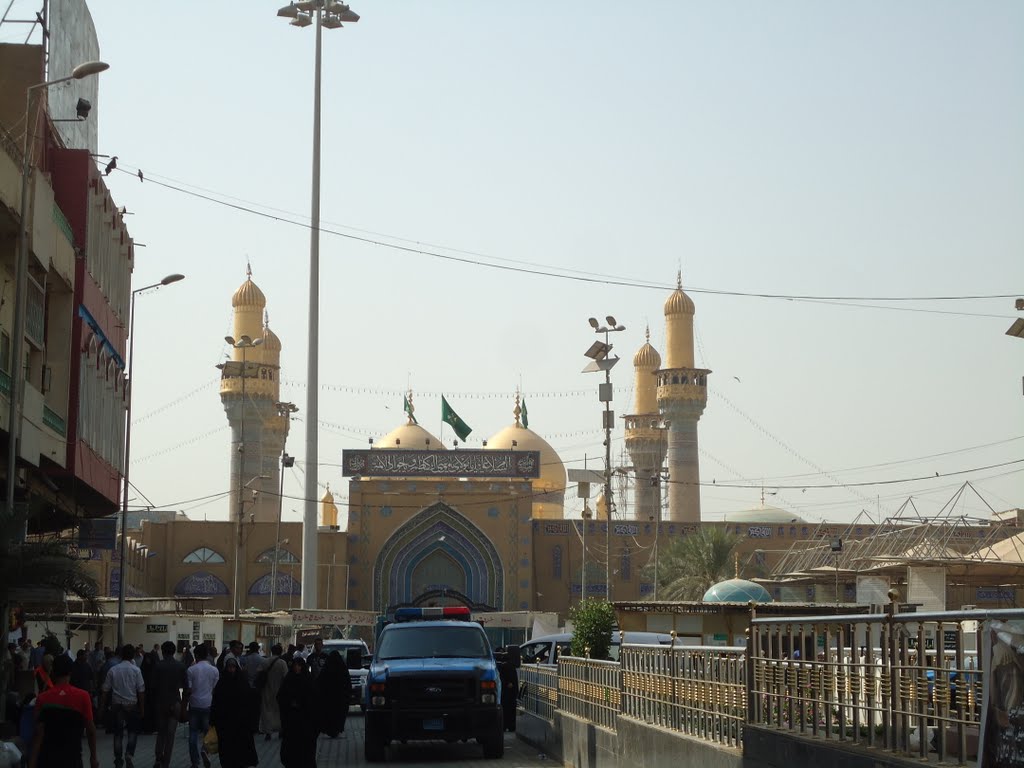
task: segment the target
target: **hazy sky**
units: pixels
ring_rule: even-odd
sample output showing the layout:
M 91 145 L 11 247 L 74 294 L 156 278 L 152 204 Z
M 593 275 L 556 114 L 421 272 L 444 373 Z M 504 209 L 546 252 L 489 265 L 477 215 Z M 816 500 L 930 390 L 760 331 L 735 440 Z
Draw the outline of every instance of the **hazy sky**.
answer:
M 849 520 L 862 509 L 890 515 L 911 495 L 922 514 L 935 514 L 966 479 L 997 509 L 1024 505 L 1024 463 L 992 467 L 1024 458 L 1024 341 L 1003 335 L 1015 316 L 1013 299 L 823 303 L 707 294 L 700 289 L 830 297 L 902 297 L 1024 294 L 1024 4 L 1017 2 L 641 2 L 569 1 L 528 5 L 467 0 L 369 0 L 353 5 L 362 21 L 324 34 L 323 227 L 481 262 L 647 285 L 621 286 L 504 271 L 324 234 L 322 240 L 321 385 L 320 480 L 343 492 L 340 454 L 402 423 L 400 391 L 411 381 L 422 425 L 438 434 L 441 391 L 472 429 L 471 446 L 512 422 L 513 390 L 522 383 L 532 426 L 556 447 L 568 467 L 596 466 L 602 452 L 596 376 L 580 373 L 592 335 L 586 318 L 612 314 L 628 328 L 616 337 L 616 412 L 631 412 L 632 356 L 650 322 L 652 343 L 664 352 L 662 308 L 679 269 L 697 307 L 698 363 L 712 369 L 708 407 L 700 424 L 702 480 L 745 488 L 704 487 L 701 501 L 708 517 L 758 505 L 763 481 L 768 502 L 816 519 Z M 100 152 L 118 156 L 121 169 L 108 179 L 138 243 L 135 286 L 181 271 L 187 281 L 138 299 L 131 479 L 152 503 L 218 519 L 228 515 L 230 436 L 215 384 L 230 324 L 230 299 L 250 262 L 283 345 L 284 396 L 304 409 L 309 231 L 137 180 L 133 172 L 295 221 L 309 220 L 314 32 L 276 18 L 277 2 L 160 4 L 91 0 L 104 60 L 98 108 Z M 301 508 L 304 422 L 299 421 L 287 445 L 299 464 L 286 478 L 285 519 Z M 972 514 L 987 510 L 973 497 L 960 508 Z M 0 39 L 16 41 L 23 30 L 4 29 Z M 623 447 L 621 428 L 614 433 L 616 462 Z

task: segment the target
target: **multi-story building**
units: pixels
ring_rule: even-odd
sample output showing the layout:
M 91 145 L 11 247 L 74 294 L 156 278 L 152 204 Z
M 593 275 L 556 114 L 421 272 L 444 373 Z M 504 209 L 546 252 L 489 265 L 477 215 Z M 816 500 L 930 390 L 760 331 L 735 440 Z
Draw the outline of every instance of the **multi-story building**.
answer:
M 0 198 L 0 263 L 4 269 L 0 308 L 0 426 L 6 467 L 9 401 L 12 375 L 24 378 L 17 462 L 16 499 L 27 505 L 30 531 L 66 528 L 80 520 L 110 515 L 117 510 L 122 473 L 125 419 L 125 354 L 133 254 L 133 243 L 88 146 L 70 146 L 54 124 L 48 104 L 46 88 L 34 91 L 31 110 L 26 114 L 26 92 L 31 86 L 69 74 L 54 70 L 54 62 L 69 59 L 50 51 L 50 71 L 46 71 L 47 52 L 38 45 L 0 45 Z M 24 361 L 12 361 L 17 252 L 22 226 L 27 230 L 28 262 L 24 347 Z M 24 146 L 30 155 L 26 222 L 21 221 Z

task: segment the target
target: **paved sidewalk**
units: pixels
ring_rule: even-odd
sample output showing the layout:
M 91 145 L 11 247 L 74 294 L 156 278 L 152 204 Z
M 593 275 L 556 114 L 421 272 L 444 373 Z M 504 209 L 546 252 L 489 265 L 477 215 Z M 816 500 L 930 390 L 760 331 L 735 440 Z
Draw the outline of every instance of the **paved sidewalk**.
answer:
M 419 743 L 404 745 L 393 745 L 388 751 L 387 761 L 405 766 L 441 766 L 456 764 L 470 768 L 487 766 L 491 768 L 518 768 L 522 766 L 542 766 L 554 768 L 555 762 L 539 754 L 536 749 L 516 738 L 515 734 L 505 734 L 506 753 L 503 760 L 484 760 L 480 745 L 470 742 L 465 744 Z M 363 765 L 363 718 L 357 714 L 349 714 L 344 736 L 336 739 L 321 736 L 318 743 L 317 768 L 337 768 L 341 766 Z M 278 768 L 281 764 L 279 758 L 280 742 L 278 736 L 269 742 L 258 734 L 255 741 L 259 760 L 259 768 Z M 134 762 L 135 768 L 154 768 L 155 735 L 139 735 Z M 171 768 L 189 768 L 187 725 L 180 725 L 176 735 Z M 101 768 L 113 768 L 113 737 L 100 731 L 98 735 L 98 749 Z M 212 768 L 220 768 L 217 756 L 211 756 Z M 88 748 L 83 743 L 83 757 L 88 765 Z

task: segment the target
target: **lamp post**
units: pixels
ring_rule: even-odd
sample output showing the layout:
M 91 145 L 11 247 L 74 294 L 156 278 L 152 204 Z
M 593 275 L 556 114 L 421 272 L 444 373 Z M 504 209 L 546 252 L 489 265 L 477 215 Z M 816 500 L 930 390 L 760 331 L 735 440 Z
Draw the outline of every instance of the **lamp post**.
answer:
M 610 315 L 606 317 L 607 326 L 602 326 L 596 318 L 592 317 L 587 320 L 597 334 L 604 334 L 605 340 L 594 342 L 584 355 L 593 361 L 584 368 L 582 372 L 594 372 L 603 371 L 605 375 L 605 382 L 599 386 L 599 400 L 604 403 L 603 426 L 605 433 L 604 445 L 605 449 L 604 493 L 607 512 L 606 537 L 606 600 L 612 600 L 611 570 L 611 535 L 613 500 L 611 486 L 612 469 L 611 464 L 611 431 L 614 426 L 614 413 L 611 409 L 613 393 L 609 372 L 620 359 L 607 357 L 613 346 L 609 342 L 610 333 L 625 331 L 625 326 L 617 323 L 616 319 Z
M 302 28 L 315 24 L 314 108 L 313 119 L 311 217 L 307 372 L 307 412 L 303 526 L 302 541 L 302 567 L 301 608 L 315 609 L 317 601 L 317 508 L 318 486 L 318 387 L 319 289 L 320 185 L 322 30 L 342 28 L 344 22 L 358 22 L 360 17 L 347 4 L 332 0 L 301 0 L 278 9 L 278 17 L 291 19 L 290 25 Z
M 272 578 L 270 611 L 275 612 L 276 590 L 276 583 L 280 553 L 280 547 L 291 542 L 288 538 L 276 540 L 274 548 L 274 558 L 272 566 Z M 279 536 L 279 527 L 278 534 Z
M 26 90 L 25 134 L 23 144 L 19 232 L 15 264 L 15 303 L 12 336 L 11 379 L 9 392 L 7 478 L 5 509 L 10 518 L 14 519 L 14 491 L 19 437 L 21 432 L 21 401 L 23 393 L 23 355 L 25 328 L 25 312 L 29 256 L 28 251 L 28 208 L 29 182 L 31 174 L 31 129 L 32 99 L 34 92 L 75 79 L 82 79 L 108 69 L 109 65 L 101 61 L 91 61 L 76 66 L 70 75 L 30 86 Z M 22 540 L 24 536 L 24 527 L 19 527 L 18 539 Z
M 241 350 L 242 358 L 240 372 L 241 379 L 240 430 L 238 452 L 238 468 L 237 481 L 238 489 L 237 500 L 236 533 L 237 537 L 233 579 L 233 616 L 236 621 L 239 617 L 241 601 L 239 592 L 241 564 L 243 553 L 242 521 L 244 512 L 244 500 L 243 491 L 251 482 L 262 477 L 253 477 L 243 485 L 246 445 L 245 437 L 246 389 L 247 368 L 246 351 L 263 344 L 263 337 L 255 339 L 243 334 L 238 340 L 231 336 L 226 336 L 225 341 L 234 348 Z
M 121 538 L 120 542 L 117 635 L 117 644 L 120 648 L 124 643 L 126 583 L 126 538 L 127 534 L 130 456 L 131 438 L 131 420 L 134 383 L 133 379 L 135 302 L 137 294 L 153 289 L 157 289 L 184 279 L 184 275 L 175 273 L 166 276 L 159 282 L 136 289 L 131 294 L 129 325 L 129 346 L 125 436 L 124 440 L 122 505 L 121 514 Z
M 279 490 L 277 520 L 275 540 L 280 542 L 283 502 L 284 469 L 294 467 L 294 458 L 283 450 L 281 460 L 281 468 Z M 277 575 L 279 552 L 276 544 L 272 575 L 270 610 L 274 612 L 276 605 L 277 581 Z M 290 426 L 291 415 L 299 409 L 291 402 L 279 402 L 275 404 L 279 416 L 286 418 L 286 424 Z M 286 438 L 289 430 L 286 425 L 285 434 Z

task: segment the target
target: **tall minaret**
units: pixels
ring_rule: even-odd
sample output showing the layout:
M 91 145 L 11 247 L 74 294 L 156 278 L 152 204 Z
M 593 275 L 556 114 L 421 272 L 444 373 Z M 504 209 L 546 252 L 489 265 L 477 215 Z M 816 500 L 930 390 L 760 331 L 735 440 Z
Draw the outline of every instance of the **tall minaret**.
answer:
M 656 371 L 661 367 L 661 356 L 650 343 L 649 327 L 646 331 L 646 342 L 635 355 L 633 361 L 635 373 L 635 401 L 634 414 L 625 416 L 625 444 L 633 465 L 636 484 L 635 488 L 634 513 L 635 519 L 643 521 L 661 521 L 661 492 L 658 478 L 666 455 L 667 438 L 658 409 Z
M 231 350 L 231 361 L 221 366 L 220 396 L 232 431 L 230 467 L 232 492 L 230 515 L 234 521 L 241 512 L 243 521 L 272 521 L 277 519 L 281 454 L 290 421 L 278 411 L 281 341 L 268 325 L 265 312 L 266 302 L 264 294 L 251 278 L 251 269 L 247 268 L 247 279 L 233 296 L 233 337 L 236 341 L 246 338 L 263 341 L 259 346 L 244 349 L 236 347 Z
M 700 502 L 698 440 L 698 422 L 706 406 L 708 370 L 694 368 L 693 321 L 695 310 L 693 302 L 682 289 L 680 273 L 677 277 L 677 288 L 666 301 L 664 308 L 666 324 L 666 366 L 656 371 L 658 408 L 668 429 L 669 504 L 667 519 L 673 521 L 700 522 Z

